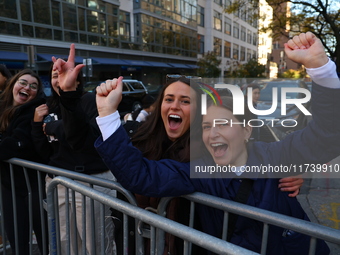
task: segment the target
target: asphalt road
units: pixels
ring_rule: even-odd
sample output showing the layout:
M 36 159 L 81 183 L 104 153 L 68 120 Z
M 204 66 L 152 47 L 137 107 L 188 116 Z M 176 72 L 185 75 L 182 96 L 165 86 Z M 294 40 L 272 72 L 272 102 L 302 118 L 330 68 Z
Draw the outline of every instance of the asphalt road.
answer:
M 298 194 L 298 199 L 312 222 L 315 222 L 325 226 L 337 229 L 340 231 L 340 172 L 336 173 L 330 174 L 324 176 L 324 178 L 319 178 L 305 179 L 305 181 L 299 195 Z M 331 255 L 340 255 L 340 245 L 329 244 L 331 251 Z M 340 156 L 329 163 L 333 166 L 338 167 L 340 166 Z

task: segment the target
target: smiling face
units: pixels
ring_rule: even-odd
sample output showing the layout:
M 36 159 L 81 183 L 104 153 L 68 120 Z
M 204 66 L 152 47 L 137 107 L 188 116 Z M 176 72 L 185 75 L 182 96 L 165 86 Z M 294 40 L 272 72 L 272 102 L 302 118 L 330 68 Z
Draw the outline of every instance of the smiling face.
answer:
M 36 84 L 38 87 L 39 82 L 36 78 L 28 74 L 26 74 L 19 77 L 13 88 L 13 104 L 14 106 L 21 105 L 34 99 L 35 98 L 37 94 L 37 90 L 32 90 L 30 86 L 31 85 L 28 85 L 24 87 L 19 84 L 19 80 L 25 81 L 28 84 Z
M 207 149 L 212 156 L 216 164 L 226 166 L 226 165 L 237 166 L 241 166 L 245 165 L 248 157 L 246 143 L 251 134 L 251 127 L 247 126 L 243 128 L 243 124 L 237 124 L 229 125 L 231 119 L 234 122 L 241 122 L 235 118 L 230 110 L 220 106 L 210 106 L 207 110 L 207 114 L 203 116 L 202 125 L 203 132 L 202 137 L 204 143 Z M 214 124 L 214 119 L 220 119 L 227 120 L 228 124 Z
M 258 88 L 254 88 L 256 89 L 253 89 L 252 93 L 252 97 L 253 103 L 257 103 L 260 97 L 260 89 Z
M 52 71 L 51 76 L 51 85 L 54 91 L 60 96 L 59 91 L 59 87 L 58 76 L 59 72 L 56 70 L 54 71 Z
M 167 87 L 164 92 L 164 95 L 161 106 L 161 116 L 169 139 L 173 141 L 182 136 L 190 127 L 192 121 L 191 114 L 195 117 L 197 104 L 196 99 L 197 101 L 196 95 L 193 89 L 188 85 L 180 81 L 176 81 Z

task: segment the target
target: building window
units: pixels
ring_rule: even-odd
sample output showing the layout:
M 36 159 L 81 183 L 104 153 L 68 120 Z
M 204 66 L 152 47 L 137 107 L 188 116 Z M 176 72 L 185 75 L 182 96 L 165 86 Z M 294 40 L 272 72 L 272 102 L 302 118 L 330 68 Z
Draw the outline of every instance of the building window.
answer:
M 247 43 L 251 44 L 252 40 L 252 34 L 250 30 L 247 30 Z
M 235 22 L 233 26 L 233 37 L 235 38 L 239 38 L 239 24 Z
M 20 29 L 19 24 L 16 24 L 12 22 L 8 22 L 0 21 L 0 34 L 3 34 L 18 35 L 19 37 L 20 33 Z
M 241 46 L 240 59 L 240 61 L 245 61 L 246 60 L 245 56 L 246 58 L 245 53 L 246 55 L 245 49 L 246 48 Z
M 241 27 L 241 38 L 239 38 L 243 41 L 246 41 L 246 28 L 242 26 Z
M 33 27 L 28 25 L 22 25 L 23 35 L 23 36 L 28 37 L 30 37 L 34 38 L 34 36 Z
M 251 53 L 251 49 L 247 49 L 247 61 L 250 61 L 252 56 Z
M 279 42 L 277 41 L 275 41 L 272 48 L 275 49 L 279 49 L 280 47 Z
M 64 28 L 67 29 L 77 31 L 78 29 L 78 24 L 76 7 L 73 5 L 64 3 L 63 6 L 63 12 Z
M 221 54 L 222 40 L 220 38 L 214 37 L 214 52 L 216 55 L 217 56 L 221 56 Z
M 253 50 L 252 53 L 252 57 L 253 59 L 257 59 L 257 52 Z
M 199 35 L 198 33 L 198 53 L 200 54 L 204 54 L 204 45 L 205 47 L 204 42 L 204 35 Z
M 222 6 L 222 0 L 214 0 L 215 3 L 221 6 Z
M 252 25 L 254 21 L 253 15 L 254 13 L 252 8 L 248 8 L 248 13 L 247 18 L 246 20 L 248 24 Z M 263 15 L 259 15 L 262 17 L 263 17 Z M 260 9 L 262 9 L 261 7 Z
M 246 21 L 247 15 L 247 10 L 245 6 L 243 6 L 240 11 L 241 11 L 241 19 L 245 21 Z
M 226 17 L 225 18 L 225 23 L 224 21 L 225 27 L 224 25 L 225 29 L 225 34 L 231 35 L 232 23 L 231 19 L 230 19 Z
M 123 40 L 129 40 L 130 38 L 130 13 L 128 12 L 120 11 L 119 20 L 119 34 Z
M 20 7 L 21 15 L 21 19 L 25 21 L 32 21 L 31 10 L 30 5 L 30 1 L 26 0 L 24 1 L 20 1 Z M 1 15 L 2 17 L 4 16 L 2 15 Z
M 51 41 L 52 37 L 52 31 L 53 30 L 42 27 L 35 27 L 35 37 L 37 38 L 46 39 L 50 39 Z
M 206 9 L 202 8 L 204 7 L 198 6 L 197 11 L 197 22 L 198 26 L 204 27 L 204 10 Z
M 50 25 L 51 23 L 50 18 L 50 14 L 49 1 L 41 0 L 34 0 L 32 1 L 34 17 L 34 22 L 41 23 L 46 25 Z
M 222 31 L 222 17 L 221 13 L 220 13 L 216 11 L 214 11 L 214 29 L 219 30 L 217 31 Z
M 225 41 L 224 44 L 224 57 L 231 58 L 231 43 L 227 41 Z
M 253 33 L 253 45 L 255 45 L 256 47 L 257 43 L 257 34 L 255 33 Z
M 13 19 L 18 19 L 17 14 L 17 9 L 16 2 L 18 1 L 8 0 L 6 1 L 0 1 L 0 17 L 12 18 Z
M 233 44 L 233 59 L 238 60 L 239 58 L 239 46 L 237 44 Z

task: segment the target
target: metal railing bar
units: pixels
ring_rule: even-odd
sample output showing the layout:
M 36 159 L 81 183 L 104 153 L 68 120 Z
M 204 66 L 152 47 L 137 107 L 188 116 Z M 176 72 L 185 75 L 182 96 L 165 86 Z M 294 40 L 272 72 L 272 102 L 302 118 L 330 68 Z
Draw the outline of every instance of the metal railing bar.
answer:
M 169 233 L 205 248 L 219 254 L 224 254 L 237 255 L 242 254 L 246 255 L 251 254 L 258 254 L 222 240 L 173 221 L 130 204 L 113 197 L 107 195 L 96 190 L 91 190 L 86 186 L 64 177 L 55 177 L 48 188 L 47 195 L 48 203 L 49 225 L 53 225 L 54 220 L 54 208 L 53 197 L 51 193 L 56 185 L 61 184 L 96 200 L 122 212 L 125 214 L 143 221 L 151 225 L 157 225 L 157 227 L 167 231 Z M 55 254 L 55 250 L 51 250 L 51 255 Z M 52 245 L 56 240 L 51 240 Z M 53 230 L 53 226 L 49 227 Z

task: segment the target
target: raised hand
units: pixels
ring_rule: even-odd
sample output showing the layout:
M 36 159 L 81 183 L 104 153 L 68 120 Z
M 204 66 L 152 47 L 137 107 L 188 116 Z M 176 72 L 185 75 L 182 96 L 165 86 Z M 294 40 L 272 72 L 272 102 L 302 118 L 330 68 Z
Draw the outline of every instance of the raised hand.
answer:
M 122 85 L 123 87 L 122 81 L 123 77 L 122 76 L 117 79 L 118 78 L 116 78 L 112 80 L 108 80 L 96 88 L 96 100 L 98 112 L 100 117 L 103 117 L 111 114 L 117 111 L 118 106 L 121 101 L 122 97 Z
M 45 104 L 43 104 L 39 106 L 35 109 L 34 118 L 34 120 L 32 121 L 37 122 L 42 122 L 45 116 L 49 114 L 49 110 L 47 105 Z
M 57 70 L 58 72 L 58 77 L 59 87 L 64 91 L 75 91 L 78 85 L 77 82 L 77 77 L 80 71 L 85 65 L 79 63 L 76 67 L 75 64 L 75 45 L 71 44 L 70 48 L 69 55 L 67 62 L 65 60 L 61 59 L 56 59 L 53 55 L 52 60 L 54 64 L 53 65 L 53 71 Z
M 320 40 L 311 32 L 303 33 L 295 36 L 286 43 L 285 44 L 285 50 L 286 54 L 289 58 L 295 62 L 302 64 L 307 68 L 316 68 L 320 67 L 324 65 L 328 62 L 328 58 L 325 52 L 325 50 Z

